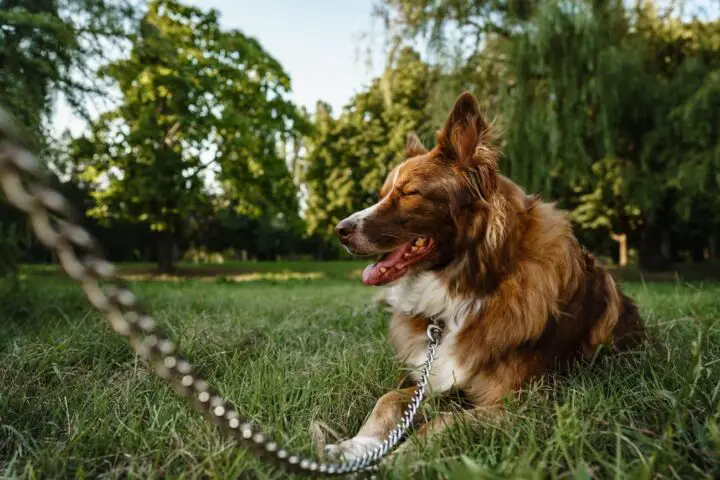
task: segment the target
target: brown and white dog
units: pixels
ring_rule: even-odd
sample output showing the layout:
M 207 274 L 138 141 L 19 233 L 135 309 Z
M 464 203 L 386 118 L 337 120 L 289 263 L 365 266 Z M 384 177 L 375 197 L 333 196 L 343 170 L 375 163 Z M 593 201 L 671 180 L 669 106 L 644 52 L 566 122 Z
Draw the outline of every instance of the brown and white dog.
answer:
M 363 271 L 363 282 L 368 285 L 386 285 L 385 299 L 395 311 L 390 324 L 390 338 L 398 360 L 410 367 L 421 367 L 425 359 L 427 341 L 426 330 L 430 317 L 444 321 L 445 331 L 431 375 L 430 386 L 437 394 L 460 390 L 478 412 L 498 403 L 502 397 L 518 390 L 528 379 L 562 369 L 576 359 L 591 356 L 601 344 L 618 351 L 636 344 L 643 339 L 643 325 L 635 304 L 621 293 L 612 278 L 578 242 L 565 215 L 552 205 L 527 194 L 517 185 L 497 172 L 497 154 L 491 143 L 489 128 L 480 114 L 475 97 L 466 93 L 458 98 L 444 127 L 436 134 L 437 145 L 429 152 L 413 134 L 408 137 L 406 161 L 391 171 L 380 192 L 380 202 L 341 221 L 335 230 L 344 245 L 355 254 L 383 256 Z M 377 446 L 397 422 L 415 387 L 389 392 L 381 398 L 356 437 L 325 448 L 329 457 L 352 459 Z M 446 426 L 452 418 L 442 417 L 428 423 L 419 429 L 420 436 Z

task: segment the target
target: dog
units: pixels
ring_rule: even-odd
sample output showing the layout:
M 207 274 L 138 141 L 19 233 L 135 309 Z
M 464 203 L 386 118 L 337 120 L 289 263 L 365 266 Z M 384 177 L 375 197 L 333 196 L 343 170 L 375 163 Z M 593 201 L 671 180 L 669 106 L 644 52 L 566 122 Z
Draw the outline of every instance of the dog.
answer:
M 565 214 L 550 203 L 546 203 L 498 173 L 498 152 L 493 146 L 492 130 L 481 114 L 476 99 L 467 92 L 457 99 L 443 128 L 436 135 L 436 146 L 428 151 L 414 133 L 408 136 L 405 161 L 390 171 L 375 204 L 344 219 L 336 226 L 336 234 L 347 249 L 357 255 L 381 255 L 378 261 L 364 269 L 362 279 L 365 285 L 385 286 L 384 298 L 393 311 L 388 334 L 398 361 L 418 371 L 411 376 L 415 382 L 426 358 L 427 330 L 430 320 L 443 322 L 444 331 L 430 378 L 429 389 L 442 395 L 456 390 L 471 402 L 470 414 L 484 412 L 499 404 L 503 397 L 519 390 L 529 379 L 564 370 L 579 359 L 591 358 L 602 345 L 615 352 L 637 345 L 645 338 L 642 319 L 634 302 L 622 293 L 608 272 L 580 245 Z M 325 448 L 327 458 L 353 460 L 377 447 L 398 422 L 416 387 L 391 391 L 380 398 L 356 437 Z M 426 436 L 452 424 L 454 415 L 429 420 L 417 432 Z

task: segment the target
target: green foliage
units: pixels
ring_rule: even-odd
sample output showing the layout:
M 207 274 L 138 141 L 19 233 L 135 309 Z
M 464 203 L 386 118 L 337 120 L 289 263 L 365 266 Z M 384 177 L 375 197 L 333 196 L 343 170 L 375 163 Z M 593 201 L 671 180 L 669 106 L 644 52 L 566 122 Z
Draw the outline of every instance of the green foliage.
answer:
M 591 230 L 602 229 L 612 232 L 618 230 L 622 232 L 627 232 L 636 229 L 641 221 L 641 211 L 638 206 L 625 203 L 623 196 L 625 188 L 621 167 L 617 159 L 612 157 L 607 157 L 591 165 L 591 174 L 583 179 L 574 186 L 578 204 L 570 213 L 571 219 L 582 228 Z
M 568 205 L 577 204 L 574 214 L 581 226 L 629 233 L 641 224 L 666 230 L 672 228 L 671 218 L 688 222 L 695 204 L 716 200 L 720 187 L 718 169 L 720 96 L 717 69 L 720 64 L 720 22 L 688 22 L 658 16 L 650 5 L 635 8 L 632 17 L 621 2 L 604 2 L 593 5 L 578 3 L 569 8 L 565 2 L 547 2 L 530 20 L 523 33 L 514 39 L 509 70 L 515 81 L 506 94 L 509 174 L 529 187 L 562 197 Z M 718 215 L 704 219 L 708 233 L 718 228 Z M 643 228 L 643 236 L 658 236 L 656 228 Z
M 430 139 L 432 131 L 429 121 L 428 101 L 435 73 L 411 49 L 404 49 L 391 67 L 387 69 L 382 77 L 375 80 L 368 90 L 355 96 L 338 118 L 333 118 L 328 106 L 321 103 L 317 106 L 314 133 L 307 141 L 308 151 L 303 179 L 308 194 L 305 214 L 310 232 L 331 235 L 335 224 L 353 211 L 373 203 L 388 172 L 403 159 L 407 134 L 414 131 L 424 138 Z
M 3 107 L 9 110 L 33 136 L 32 140 L 44 147 L 45 123 L 52 107 L 53 94 L 62 93 L 72 105 L 82 110 L 83 94 L 97 90 L 93 75 L 88 75 L 94 63 L 104 58 L 109 46 L 125 36 L 126 20 L 132 16 L 133 10 L 125 0 L 0 0 L 0 97 Z
M 606 6 L 603 11 L 596 11 L 590 5 L 580 2 L 567 5 L 560 2 L 546 2 L 532 17 L 521 33 L 514 38 L 509 55 L 508 72 L 513 78 L 512 84 L 506 89 L 504 101 L 509 159 L 505 167 L 512 177 L 534 191 L 539 190 L 549 193 L 555 178 L 563 186 L 578 180 L 589 171 L 593 161 L 612 154 L 624 160 L 621 152 L 616 152 L 618 140 L 612 135 L 614 125 L 608 123 L 619 118 L 613 107 L 625 107 L 627 98 L 618 101 L 617 96 L 634 94 L 625 86 L 618 88 L 619 73 L 630 66 L 634 53 L 629 50 L 630 59 L 618 54 L 623 35 L 628 29 L 620 2 L 603 2 Z
M 649 206 L 668 191 L 678 192 L 675 209 L 680 218 L 687 221 L 696 202 L 709 200 L 720 210 L 720 204 L 717 193 L 720 188 L 720 21 L 707 24 L 696 22 L 687 25 L 678 23 L 655 25 L 650 27 L 657 38 L 659 63 L 658 69 L 665 71 L 668 78 L 661 84 L 655 101 L 659 104 L 655 110 L 660 117 L 657 127 L 646 136 L 640 159 L 641 174 L 634 180 L 644 206 Z M 720 218 L 716 215 L 714 219 L 716 223 Z
M 533 0 L 511 0 L 499 2 L 495 0 L 384 0 L 376 6 L 375 16 L 381 19 L 391 35 L 390 41 L 396 46 L 413 39 L 421 38 L 428 42 L 440 63 L 443 57 L 474 55 L 482 49 L 489 38 L 494 36 L 509 37 L 516 23 L 527 19 L 536 5 L 544 3 Z
M 221 195 L 220 208 L 231 208 L 250 217 L 297 211 L 297 201 L 291 176 L 278 149 L 279 143 L 291 141 L 303 128 L 303 119 L 286 97 L 290 89 L 290 80 L 277 62 L 264 51 L 257 41 L 235 30 L 221 29 L 216 11 L 207 12 L 169 0 L 156 0 L 151 2 L 137 34 L 132 37 L 132 48 L 129 58 L 114 62 L 102 70 L 102 74 L 117 83 L 122 95 L 121 107 L 104 114 L 92 126 L 92 134 L 74 142 L 72 156 L 82 168 L 81 179 L 96 185 L 95 198 L 98 204 L 88 213 L 108 221 L 125 220 L 144 223 L 154 231 L 174 233 L 196 212 L 200 212 L 213 196 Z

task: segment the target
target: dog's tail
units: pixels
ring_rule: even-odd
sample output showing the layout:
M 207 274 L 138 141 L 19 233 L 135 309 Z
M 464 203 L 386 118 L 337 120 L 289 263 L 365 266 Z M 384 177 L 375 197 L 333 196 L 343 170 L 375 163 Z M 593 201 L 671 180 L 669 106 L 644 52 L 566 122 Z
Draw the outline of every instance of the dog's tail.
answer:
M 603 296 L 606 300 L 604 311 L 592 328 L 589 337 L 589 349 L 585 349 L 587 353 L 593 352 L 598 345 L 604 344 L 612 347 L 613 351 L 617 352 L 629 349 L 638 345 L 645 339 L 645 333 L 641 316 L 635 303 L 628 297 L 622 293 L 611 275 L 601 267 L 595 271 L 600 275 L 599 289 L 604 292 Z

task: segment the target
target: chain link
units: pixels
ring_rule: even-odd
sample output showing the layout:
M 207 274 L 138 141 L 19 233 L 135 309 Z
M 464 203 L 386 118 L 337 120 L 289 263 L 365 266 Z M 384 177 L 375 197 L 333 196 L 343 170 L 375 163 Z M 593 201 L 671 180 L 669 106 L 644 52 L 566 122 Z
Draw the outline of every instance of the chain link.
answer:
M 55 250 L 65 272 L 82 286 L 90 303 L 105 314 L 112 328 L 127 339 L 137 354 L 148 361 L 157 375 L 169 382 L 178 395 L 187 399 L 192 407 L 207 417 L 231 438 L 258 455 L 292 472 L 310 475 L 336 476 L 377 471 L 377 465 L 401 440 L 410 426 L 426 392 L 431 368 L 443 331 L 442 324 L 431 322 L 427 331 L 429 339 L 426 362 L 423 368 L 420 381 L 401 420 L 378 447 L 358 458 L 344 463 L 324 463 L 292 453 L 281 447 L 249 420 L 241 417 L 235 408 L 198 374 L 192 364 L 179 352 L 170 338 L 156 326 L 154 319 L 140 305 L 137 297 L 118 276 L 114 265 L 104 259 L 96 242 L 88 232 L 79 225 L 79 218 L 68 201 L 49 185 L 49 179 L 32 154 L 23 144 L 20 136 L 7 115 L 0 108 L 0 183 L 8 201 L 27 214 L 38 238 L 49 248 Z

